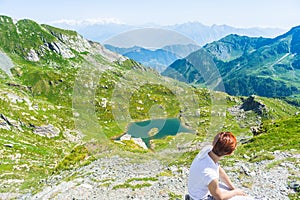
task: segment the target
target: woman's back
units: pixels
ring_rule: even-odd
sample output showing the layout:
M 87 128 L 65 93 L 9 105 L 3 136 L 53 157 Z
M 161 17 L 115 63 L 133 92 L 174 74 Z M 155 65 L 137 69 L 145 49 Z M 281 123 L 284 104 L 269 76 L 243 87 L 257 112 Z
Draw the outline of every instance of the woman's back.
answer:
M 201 199 L 206 197 L 210 194 L 208 189 L 208 185 L 212 180 L 220 178 L 219 177 L 219 165 L 212 160 L 208 154 L 209 150 L 210 152 L 212 148 L 213 147 L 209 146 L 203 149 L 195 158 L 192 163 L 189 174 L 188 183 L 188 189 L 190 197 L 194 199 Z

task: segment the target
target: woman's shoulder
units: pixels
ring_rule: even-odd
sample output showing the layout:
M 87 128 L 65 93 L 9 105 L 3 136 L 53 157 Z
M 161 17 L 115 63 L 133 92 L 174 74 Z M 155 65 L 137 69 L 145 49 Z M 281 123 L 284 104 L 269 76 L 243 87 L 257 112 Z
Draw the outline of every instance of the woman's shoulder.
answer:
M 212 146 L 210 145 L 206 145 L 208 146 L 203 147 L 201 151 L 200 151 L 196 157 L 198 158 L 196 159 L 201 159 L 206 157 L 207 155 L 208 157 L 208 153 L 212 150 Z

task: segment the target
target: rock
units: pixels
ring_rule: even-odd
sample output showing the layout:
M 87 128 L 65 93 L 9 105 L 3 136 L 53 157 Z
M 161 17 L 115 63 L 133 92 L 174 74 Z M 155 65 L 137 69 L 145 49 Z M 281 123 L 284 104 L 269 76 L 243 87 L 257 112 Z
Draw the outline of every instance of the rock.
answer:
M 259 126 L 254 126 L 250 127 L 250 129 L 254 136 L 258 135 L 262 133 L 262 128 Z
M 126 144 L 118 140 L 114 140 L 114 142 L 122 145 L 126 145 Z
M 291 182 L 289 186 L 290 188 L 296 191 L 300 191 L 300 181 L 296 181 L 298 182 Z
M 46 48 L 46 50 L 55 52 L 55 53 L 60 55 L 64 58 L 71 58 L 75 57 L 75 54 L 70 50 L 70 46 L 68 46 L 62 42 L 60 41 L 56 41 L 58 42 L 46 42 L 43 47 L 42 45 L 40 48 L 40 51 L 44 53 L 40 53 L 41 55 L 44 54 L 45 50 Z
M 148 148 L 144 142 L 141 138 L 132 138 L 134 142 L 134 143 L 138 145 L 144 149 L 148 149 Z
M 179 169 L 175 166 L 170 166 L 169 169 L 174 175 L 178 170 Z
M 89 50 L 91 47 L 90 43 L 81 36 L 77 34 L 75 35 L 67 35 L 53 31 L 50 31 L 52 35 L 56 37 L 58 39 L 58 43 L 57 41 L 56 44 L 63 45 L 69 50 L 71 48 L 78 52 L 84 52 L 89 51 Z
M 8 192 L 10 193 L 0 193 L 0 199 L 19 199 L 17 197 L 21 195 L 18 193 L 14 193 Z M 26 199 L 28 198 L 23 198 Z M 30 195 L 29 193 L 28 195 Z
M 83 187 L 87 189 L 92 189 L 94 187 L 92 185 L 85 183 L 83 184 L 81 184 L 80 187 Z
M 48 43 L 49 47 L 52 51 L 54 51 L 58 54 L 59 54 L 64 58 L 71 58 L 75 57 L 74 53 L 72 52 L 68 46 L 63 43 L 59 42 L 51 42 L 53 43 Z
M 80 142 L 83 137 L 83 134 L 77 130 L 64 129 L 66 130 L 63 133 L 63 134 L 65 137 L 67 139 L 72 142 L 76 142 L 76 143 Z
M 108 100 L 105 98 L 101 98 L 101 105 L 104 109 L 105 108 L 107 107 Z
M 252 177 L 255 176 L 255 172 L 253 171 L 251 172 L 248 167 L 244 166 L 246 165 L 241 165 L 241 168 L 245 174 Z
M 25 90 L 31 92 L 32 87 L 28 86 L 26 86 L 14 83 L 6 83 L 7 85 L 12 87 L 16 87 L 22 90 Z M 29 99 L 25 98 L 22 98 L 28 103 L 30 103 Z
M 244 101 L 242 105 L 241 104 L 241 109 L 242 109 L 246 111 L 252 110 L 253 111 L 259 115 L 261 115 L 266 112 L 266 105 L 265 105 L 260 102 L 256 100 L 255 99 L 255 95 L 252 95 L 250 96 L 245 100 Z
M 60 130 L 52 125 L 50 123 L 49 125 L 41 126 L 33 126 L 34 128 L 33 134 L 34 133 L 44 137 L 52 138 L 58 136 L 59 136 L 59 134 Z
M 10 101 L 10 102 L 15 103 L 19 103 L 20 102 L 21 103 L 25 101 L 23 98 L 16 95 L 12 93 L 7 93 L 6 95 Z
M 13 148 L 14 145 L 12 144 L 2 144 L 6 147 Z
M 32 106 L 34 108 L 32 109 L 38 110 L 39 108 L 37 104 L 36 104 Z
M 200 109 L 197 109 L 195 113 L 196 116 L 199 117 L 200 117 L 201 113 L 200 114 Z
M 0 124 L 2 120 L 2 124 L 3 124 L 5 128 L 4 122 L 5 123 L 10 126 L 15 127 L 19 128 L 17 127 L 19 127 L 19 122 L 18 122 L 15 120 L 9 118 L 2 114 L 0 114 Z
M 280 154 L 281 153 L 280 150 L 277 150 L 272 153 L 274 154 Z
M 38 54 L 34 51 L 36 50 L 31 49 L 30 50 L 27 54 L 26 60 L 27 58 L 27 60 L 36 62 L 40 60 Z
M 241 144 L 246 144 L 250 142 L 251 142 L 251 138 L 244 138 L 240 139 L 240 141 Z
M 90 41 L 88 41 L 89 43 L 92 47 L 93 53 L 99 54 L 103 56 L 109 60 L 111 62 L 117 61 L 121 61 L 121 62 L 126 60 L 128 58 L 125 58 L 125 57 L 121 55 L 111 51 L 107 49 L 100 44 L 96 42 Z
M 10 127 L 4 119 L 0 118 L 0 129 L 12 130 L 11 129 Z
M 74 117 L 76 118 L 80 116 L 81 115 L 77 112 L 73 112 Z
M 127 134 L 124 135 L 120 137 L 120 141 L 125 141 L 123 140 L 127 141 L 125 140 L 131 140 L 131 135 Z

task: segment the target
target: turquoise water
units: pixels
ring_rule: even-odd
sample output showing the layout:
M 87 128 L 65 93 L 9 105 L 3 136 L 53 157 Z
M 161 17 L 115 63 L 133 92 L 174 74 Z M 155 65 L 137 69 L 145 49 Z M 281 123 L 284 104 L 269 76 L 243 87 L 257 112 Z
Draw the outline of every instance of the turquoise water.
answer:
M 175 135 L 178 133 L 183 132 L 190 133 L 194 133 L 194 131 L 183 126 L 181 122 L 178 118 L 169 118 L 165 119 L 156 119 L 138 122 L 130 123 L 129 125 L 126 133 L 136 138 L 141 138 L 145 142 L 148 147 L 150 146 L 150 140 L 163 138 L 164 137 L 170 135 Z M 154 129 L 152 128 L 156 128 L 158 129 L 156 134 L 152 136 L 148 134 L 151 129 Z

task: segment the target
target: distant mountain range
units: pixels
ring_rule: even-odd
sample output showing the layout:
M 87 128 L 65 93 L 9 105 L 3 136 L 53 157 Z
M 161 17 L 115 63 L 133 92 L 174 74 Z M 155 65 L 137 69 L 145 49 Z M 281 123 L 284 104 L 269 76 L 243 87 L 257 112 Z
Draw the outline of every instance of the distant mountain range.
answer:
M 177 59 L 185 57 L 192 52 L 198 49 L 202 46 L 210 42 L 218 40 L 229 34 L 234 34 L 245 35 L 255 37 L 274 37 L 284 32 L 282 29 L 272 28 L 237 28 L 226 25 L 217 25 L 207 26 L 197 22 L 191 22 L 168 26 L 149 25 L 133 26 L 124 24 L 110 23 L 98 23 L 93 24 L 89 23 L 80 23 L 80 24 L 64 22 L 56 22 L 52 24 L 62 28 L 72 29 L 77 31 L 85 37 L 85 38 L 103 43 L 109 49 L 139 62 L 160 72 L 164 71 L 169 65 Z
M 53 22 L 52 25 L 63 28 L 75 30 L 88 39 L 102 43 L 107 44 L 111 44 L 105 41 L 124 32 L 137 29 L 150 28 L 159 28 L 165 30 L 172 30 L 177 32 L 195 41 L 196 44 L 201 46 L 213 41 L 218 40 L 224 37 L 229 34 L 236 34 L 249 36 L 254 37 L 275 37 L 286 31 L 278 28 L 261 28 L 257 27 L 249 28 L 238 28 L 226 25 L 214 25 L 210 26 L 204 25 L 198 22 L 190 22 L 186 23 L 167 26 L 152 25 L 144 25 L 136 26 L 124 24 L 109 23 L 99 24 L 78 24 L 63 22 Z
M 230 34 L 234 34 L 243 35 L 251 37 L 263 37 L 272 38 L 277 36 L 285 32 L 284 30 L 277 28 L 262 28 L 258 27 L 246 28 L 238 28 L 227 25 L 217 25 L 207 26 L 202 24 L 198 22 L 190 22 L 188 23 L 180 24 L 171 26 L 167 26 L 168 29 L 176 31 L 188 37 L 189 37 L 196 42 L 197 42 L 197 44 L 201 46 L 206 44 L 220 39 Z
M 248 95 L 255 94 L 268 97 L 289 96 L 295 94 L 299 94 L 300 88 L 300 26 L 293 28 L 288 32 L 273 39 L 260 37 L 253 38 L 245 36 L 234 35 L 228 35 L 220 40 L 208 44 L 199 50 L 192 53 L 183 59 L 180 59 L 171 64 L 162 74 L 182 81 L 195 84 L 214 85 L 214 88 L 220 88 L 224 85 L 226 92 L 232 95 Z M 222 81 L 219 80 L 221 77 Z
M 106 44 L 105 47 L 110 50 L 117 53 L 132 59 L 144 65 L 152 68 L 160 72 L 164 71 L 168 66 L 176 60 L 182 58 L 186 56 L 190 53 L 200 48 L 199 46 L 192 44 L 182 45 L 184 44 L 178 45 L 169 45 L 162 48 L 161 49 L 151 50 L 136 46 L 128 48 L 121 48 Z

